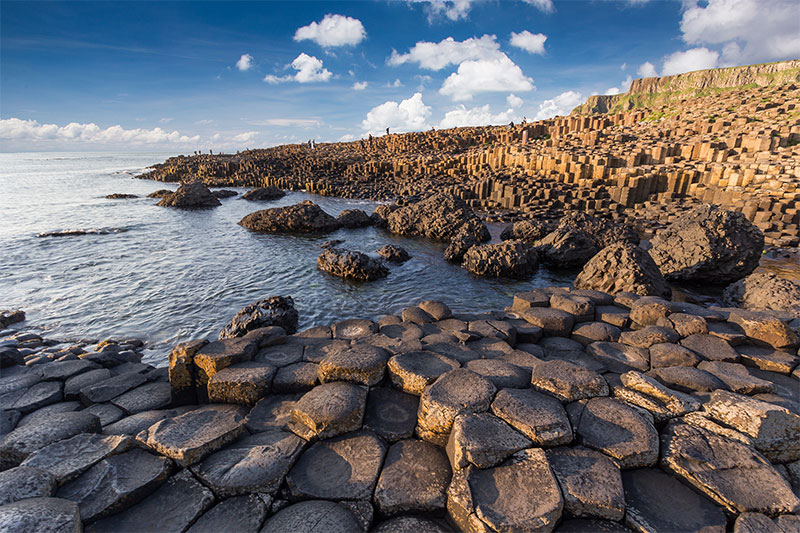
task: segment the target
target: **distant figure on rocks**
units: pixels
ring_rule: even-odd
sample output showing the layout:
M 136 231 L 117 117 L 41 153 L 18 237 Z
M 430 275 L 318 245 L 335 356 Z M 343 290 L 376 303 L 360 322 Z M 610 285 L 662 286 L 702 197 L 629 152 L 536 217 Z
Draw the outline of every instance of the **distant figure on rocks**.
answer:
M 386 129 L 386 135 L 389 135 L 390 134 L 390 130 L 388 126 Z
M 512 130 L 514 128 L 514 124 L 512 120 L 509 125 L 509 130 Z
M 209 151 L 210 155 L 213 155 L 213 151 L 210 149 Z
M 362 151 L 365 150 L 365 143 L 363 139 L 360 139 L 360 146 Z
M 369 135 L 369 148 L 372 149 L 373 143 L 373 137 L 370 133 Z
M 524 116 L 523 115 L 522 124 L 526 124 L 527 120 L 526 122 L 526 117 Z

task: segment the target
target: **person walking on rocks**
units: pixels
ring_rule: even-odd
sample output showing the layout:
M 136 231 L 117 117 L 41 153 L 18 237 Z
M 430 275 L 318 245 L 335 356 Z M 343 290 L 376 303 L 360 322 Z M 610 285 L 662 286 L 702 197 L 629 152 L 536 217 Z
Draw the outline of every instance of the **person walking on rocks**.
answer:
M 386 134 L 387 136 L 390 135 L 390 129 L 388 126 L 386 129 Z

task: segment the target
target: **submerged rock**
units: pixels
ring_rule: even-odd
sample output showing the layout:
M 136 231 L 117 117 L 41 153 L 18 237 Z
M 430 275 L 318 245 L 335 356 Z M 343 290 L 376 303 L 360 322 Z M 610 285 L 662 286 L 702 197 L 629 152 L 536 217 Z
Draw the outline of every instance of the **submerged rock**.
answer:
M 188 209 L 207 208 L 214 207 L 221 205 L 219 201 L 201 181 L 192 181 L 181 185 L 176 191 L 168 196 L 164 196 L 157 204 L 158 206 L 173 207 Z
M 223 199 L 233 197 L 238 195 L 238 193 L 237 192 L 232 190 L 221 189 L 219 190 L 212 191 L 212 192 L 216 198 L 221 199 Z
M 114 193 L 106 196 L 104 197 L 107 199 L 131 199 L 138 198 L 138 195 L 125 193 Z
M 274 326 L 281 327 L 288 335 L 296 332 L 299 316 L 295 308 L 293 299 L 289 296 L 273 296 L 253 303 L 241 309 L 219 334 L 219 339 L 241 337 L 254 330 Z
M 148 198 L 157 198 L 159 199 L 164 198 L 170 196 L 174 193 L 174 191 L 167 189 L 159 189 L 147 195 Z
M 249 214 L 238 223 L 251 231 L 265 233 L 328 233 L 341 227 L 338 221 L 311 201 L 307 200 L 300 203 L 289 206 L 262 210 Z
M 385 245 L 377 250 L 377 253 L 387 261 L 398 263 L 402 263 L 410 259 L 410 256 L 406 249 L 395 245 Z
M 379 261 L 368 256 L 360 252 L 336 248 L 324 248 L 317 260 L 318 268 L 336 276 L 361 281 L 373 281 L 387 276 L 389 273 L 388 269 Z

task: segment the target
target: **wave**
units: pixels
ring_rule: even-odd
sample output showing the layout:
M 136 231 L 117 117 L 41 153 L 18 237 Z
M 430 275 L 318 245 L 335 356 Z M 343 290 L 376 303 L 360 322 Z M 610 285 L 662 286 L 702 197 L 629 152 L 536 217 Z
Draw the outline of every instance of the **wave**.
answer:
M 67 229 L 48 232 L 43 232 L 35 235 L 40 238 L 47 237 L 61 237 L 87 235 L 103 235 L 127 232 L 128 228 L 121 227 L 117 228 L 111 227 L 113 228 L 100 228 L 78 229 Z

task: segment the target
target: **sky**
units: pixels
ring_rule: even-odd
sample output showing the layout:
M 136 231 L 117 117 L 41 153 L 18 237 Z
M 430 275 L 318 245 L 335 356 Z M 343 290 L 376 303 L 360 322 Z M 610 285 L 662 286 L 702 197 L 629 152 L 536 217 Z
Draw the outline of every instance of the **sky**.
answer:
M 0 151 L 162 151 L 179 153 L 231 151 L 305 141 L 348 141 L 379 134 L 471 125 L 500 124 L 564 115 L 591 95 L 625 92 L 633 79 L 710 68 L 800 58 L 800 3 L 796 0 L 517 0 L 364 0 L 355 2 L 32 2 L 0 1 Z

